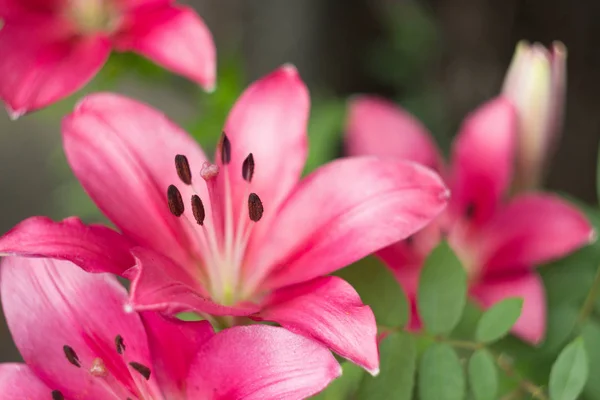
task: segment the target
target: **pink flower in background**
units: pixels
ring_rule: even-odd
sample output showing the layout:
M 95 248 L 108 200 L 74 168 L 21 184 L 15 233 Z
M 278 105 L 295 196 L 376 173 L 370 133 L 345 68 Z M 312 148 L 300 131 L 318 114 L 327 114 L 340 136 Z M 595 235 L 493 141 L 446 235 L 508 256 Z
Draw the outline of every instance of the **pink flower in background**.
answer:
M 334 161 L 300 180 L 307 153 L 307 123 L 310 105 L 306 87 L 293 67 L 285 66 L 250 86 L 235 104 L 227 120 L 215 164 L 210 163 L 195 141 L 161 114 L 143 104 L 116 95 L 100 94 L 87 97 L 63 123 L 64 148 L 73 170 L 90 196 L 124 235 L 97 225 L 85 226 L 75 218 L 56 223 L 41 217 L 26 220 L 0 239 L 0 253 L 66 259 L 89 271 L 124 274 L 132 278 L 130 306 L 138 310 L 158 310 L 169 314 L 191 310 L 231 324 L 245 317 L 276 322 L 292 331 L 321 342 L 338 353 L 376 374 L 379 363 L 376 341 L 376 323 L 371 309 L 363 304 L 355 290 L 341 278 L 326 275 L 418 231 L 440 213 L 447 203 L 448 191 L 437 174 L 410 161 L 358 157 Z
M 1 271 L 1 295 L 8 326 L 26 364 L 0 364 L 0 392 L 5 400 L 30 399 L 124 399 L 141 400 L 196 399 L 303 399 L 320 391 L 341 373 L 341 368 L 329 351 L 318 343 L 291 333 L 282 328 L 260 325 L 231 328 L 215 334 L 207 321 L 185 323 L 163 317 L 153 312 L 127 313 L 122 309 L 128 293 L 111 274 L 89 274 L 69 262 L 47 259 L 30 259 L 9 257 L 3 261 Z
M 514 57 L 505 79 L 503 93 L 516 105 L 519 123 L 515 178 L 513 185 L 516 190 L 525 190 L 538 187 L 543 177 L 544 170 L 548 165 L 548 160 L 559 138 L 559 134 L 562 127 L 566 84 L 566 49 L 563 44 L 558 42 L 554 44 L 550 52 L 540 44 L 531 45 L 525 42 L 520 42 L 517 46 Z
M 210 91 L 215 85 L 216 63 L 215 49 L 210 32 L 204 23 L 192 9 L 172 4 L 172 0 L 0 0 L 0 18 L 5 22 L 0 32 L 0 96 L 6 104 L 10 114 L 15 118 L 27 112 L 47 106 L 73 93 L 85 85 L 100 70 L 113 48 L 119 51 L 134 51 L 175 72 L 195 81 Z
M 559 258 L 590 242 L 594 231 L 584 216 L 574 207 L 556 196 L 539 193 L 524 194 L 505 201 L 506 192 L 511 182 L 517 128 L 517 117 L 514 107 L 506 99 L 498 98 L 484 105 L 466 118 L 452 148 L 451 163 L 447 171 L 433 139 L 421 123 L 405 111 L 386 101 L 370 97 L 360 97 L 351 102 L 347 130 L 347 149 L 352 155 L 375 154 L 387 158 L 412 160 L 441 171 L 446 177 L 453 195 L 446 213 L 419 233 L 379 252 L 379 256 L 393 270 L 412 302 L 413 310 L 411 328 L 418 329 L 420 324 L 416 310 L 415 299 L 420 271 L 425 258 L 444 235 L 461 259 L 470 278 L 470 294 L 486 308 L 507 297 L 524 297 L 523 313 L 513 329 L 515 334 L 528 341 L 536 343 L 543 339 L 546 327 L 546 310 L 544 288 L 535 267 L 551 260 Z

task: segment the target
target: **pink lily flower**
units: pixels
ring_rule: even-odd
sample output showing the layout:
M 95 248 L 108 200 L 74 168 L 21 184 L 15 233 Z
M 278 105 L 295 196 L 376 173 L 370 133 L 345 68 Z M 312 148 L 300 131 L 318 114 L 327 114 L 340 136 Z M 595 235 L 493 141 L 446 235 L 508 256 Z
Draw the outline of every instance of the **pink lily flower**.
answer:
M 260 325 L 229 328 L 215 335 L 208 321 L 185 322 L 161 316 L 153 312 L 127 313 L 122 306 L 127 300 L 127 292 L 112 275 L 87 273 L 69 262 L 49 259 L 31 259 L 8 257 L 2 263 L 0 285 L 3 305 L 8 325 L 26 364 L 8 363 L 0 364 L 0 391 L 3 400 L 40 399 L 66 400 L 123 399 L 139 400 L 201 399 L 302 399 L 319 392 L 341 373 L 341 368 L 328 349 L 309 339 L 293 334 L 282 328 Z
M 507 297 L 520 297 L 524 299 L 523 313 L 512 331 L 528 342 L 537 343 L 543 339 L 546 327 L 546 309 L 544 289 L 540 278 L 534 268 L 547 262 L 564 256 L 591 241 L 593 237 L 593 229 L 584 216 L 574 207 L 554 195 L 538 193 L 528 193 L 506 200 L 505 195 L 510 184 L 515 150 L 517 118 L 515 109 L 509 101 L 501 97 L 488 102 L 466 118 L 453 145 L 450 167 L 446 167 L 432 137 L 417 119 L 393 104 L 381 99 L 365 96 L 351 101 L 347 129 L 347 148 L 350 154 L 375 154 L 388 158 L 413 160 L 441 171 L 446 177 L 452 193 L 452 198 L 446 212 L 432 224 L 412 237 L 388 247 L 377 254 L 391 268 L 412 302 L 412 318 L 410 328 L 419 330 L 420 324 L 415 303 L 420 270 L 425 258 L 444 235 L 461 259 L 469 277 L 471 296 L 486 308 Z
M 130 309 L 160 311 L 169 314 L 192 310 L 226 325 L 265 319 L 318 341 L 375 374 L 379 363 L 374 315 L 348 283 L 338 277 L 326 275 L 418 231 L 440 213 L 447 203 L 448 192 L 440 177 L 431 170 L 411 162 L 364 157 L 336 160 L 300 180 L 307 153 L 308 91 L 294 67 L 284 66 L 250 86 L 235 104 L 227 120 L 215 164 L 209 162 L 195 141 L 161 114 L 143 104 L 113 94 L 97 94 L 85 98 L 63 122 L 64 149 L 75 174 L 102 211 L 114 222 L 123 235 L 102 226 L 86 226 L 74 218 L 57 223 L 38 217 L 24 221 L 0 239 L 0 253 L 66 259 L 91 272 L 105 271 L 132 277 Z
M 567 52 L 565 46 L 558 42 L 554 43 L 550 51 L 538 43 L 531 45 L 523 41 L 518 44 L 510 67 L 506 75 L 503 90 L 503 94 L 515 104 L 519 117 L 515 176 L 513 185 L 515 190 L 527 190 L 540 186 L 548 160 L 557 144 L 563 121 L 564 105 L 566 86 L 566 62 Z
M 113 48 L 119 51 L 133 51 L 150 59 L 160 65 L 197 82 L 209 91 L 215 85 L 216 63 L 215 47 L 210 32 L 202 20 L 191 8 L 174 5 L 172 0 L 0 0 L 0 18 L 4 23 L 0 31 L 0 95 L 12 117 L 16 118 L 27 112 L 47 106 L 79 90 L 101 69 Z

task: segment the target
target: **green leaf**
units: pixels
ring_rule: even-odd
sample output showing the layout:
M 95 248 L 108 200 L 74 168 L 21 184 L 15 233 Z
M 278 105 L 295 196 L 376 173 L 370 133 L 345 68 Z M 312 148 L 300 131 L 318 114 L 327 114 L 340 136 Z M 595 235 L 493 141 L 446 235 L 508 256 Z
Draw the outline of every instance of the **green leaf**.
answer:
M 427 330 L 433 334 L 445 334 L 451 332 L 460 320 L 464 308 L 466 303 L 467 279 L 466 273 L 457 257 L 446 242 L 442 242 L 429 256 L 426 260 L 421 274 L 418 291 L 418 305 L 419 313 Z
M 419 367 L 419 398 L 422 400 L 463 400 L 466 395 L 466 388 L 464 371 L 457 354 L 451 346 L 443 343 L 436 343 L 428 348 L 424 353 L 421 359 Z
M 310 399 L 317 400 L 345 400 L 353 397 L 361 381 L 362 376 L 366 374 L 362 368 L 350 362 L 342 362 L 342 375 L 331 383 L 324 391 L 313 397 Z
M 377 323 L 388 327 L 400 327 L 406 324 L 408 319 L 409 311 L 408 303 L 405 295 L 397 281 L 393 275 L 379 260 L 374 257 L 368 257 L 350 266 L 343 269 L 336 274 L 351 284 L 358 292 L 363 302 L 371 307 L 376 317 Z
M 483 314 L 476 328 L 475 337 L 477 341 L 485 343 L 494 342 L 506 335 L 518 319 L 521 313 L 523 304 L 523 299 L 519 298 L 507 298 L 495 304 Z
M 589 375 L 595 377 L 600 376 L 600 324 L 597 322 L 592 320 L 587 322 L 582 329 L 582 336 L 584 340 L 588 358 L 590 362 L 589 369 Z M 600 379 L 589 379 L 586 384 L 585 389 L 585 394 L 587 398 L 596 400 L 600 398 Z
M 540 353 L 546 356 L 549 355 L 555 358 L 560 351 L 565 345 L 569 339 L 575 328 L 576 322 L 579 315 L 579 309 L 574 305 L 567 304 L 565 305 L 559 305 L 555 306 L 549 305 L 548 310 L 547 330 L 546 337 L 542 345 L 539 349 Z
M 498 387 L 498 374 L 495 360 L 488 350 L 484 349 L 480 349 L 473 353 L 469 361 L 468 368 L 469 382 L 472 394 L 475 400 L 493 400 L 497 399 Z
M 394 333 L 385 338 L 380 347 L 381 358 L 379 375 L 375 377 L 365 374 L 357 395 L 357 399 L 382 399 L 411 400 L 414 385 L 417 354 L 415 339 L 407 333 Z
M 550 373 L 549 390 L 551 400 L 576 400 L 583 390 L 588 377 L 588 362 L 584 342 L 582 338 L 578 338 L 565 347 L 554 364 Z

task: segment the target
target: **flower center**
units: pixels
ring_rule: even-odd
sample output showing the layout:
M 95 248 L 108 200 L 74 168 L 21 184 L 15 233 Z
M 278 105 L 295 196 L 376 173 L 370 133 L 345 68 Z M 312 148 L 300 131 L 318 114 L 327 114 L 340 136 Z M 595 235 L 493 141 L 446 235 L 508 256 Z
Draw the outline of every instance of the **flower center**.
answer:
M 81 33 L 85 34 L 102 33 L 112 33 L 117 29 L 120 17 L 117 7 L 112 1 L 106 0 L 68 0 L 67 12 L 69 17 L 77 27 Z
M 242 269 L 249 239 L 256 222 L 262 218 L 264 210 L 262 202 L 258 195 L 250 190 L 255 167 L 255 162 L 252 153 L 248 154 L 242 165 L 241 175 L 246 184 L 246 192 L 243 198 L 244 204 L 234 204 L 234 200 L 230 174 L 231 152 L 231 144 L 224 133 L 220 145 L 221 167 L 204 161 L 200 173 L 208 192 L 208 199 L 202 199 L 195 185 L 188 160 L 184 155 L 176 155 L 175 164 L 178 176 L 183 183 L 192 189 L 190 201 L 192 213 L 185 213 L 185 205 L 180 190 L 174 185 L 170 185 L 167 191 L 167 196 L 170 212 L 177 217 L 185 216 L 196 236 L 199 244 L 202 268 L 198 272 L 199 281 L 214 301 L 224 305 L 233 305 L 247 297 L 242 288 Z M 211 214 L 207 216 L 203 201 L 209 201 Z

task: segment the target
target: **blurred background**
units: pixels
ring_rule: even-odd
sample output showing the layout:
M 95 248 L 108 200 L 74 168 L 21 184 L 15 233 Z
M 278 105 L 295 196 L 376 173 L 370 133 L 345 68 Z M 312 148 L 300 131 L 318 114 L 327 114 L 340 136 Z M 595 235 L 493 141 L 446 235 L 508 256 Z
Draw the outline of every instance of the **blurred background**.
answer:
M 523 39 L 549 44 L 554 40 L 562 40 L 569 50 L 566 122 L 562 140 L 548 174 L 547 187 L 573 195 L 587 202 L 595 202 L 596 157 L 600 133 L 600 115 L 597 98 L 600 88 L 600 54 L 597 50 L 597 40 L 600 36 L 600 2 L 555 0 L 344 0 L 199 0 L 183 2 L 196 8 L 214 34 L 219 56 L 219 80 L 216 92 L 207 96 L 191 83 L 168 73 L 133 55 L 114 55 L 104 70 L 85 90 L 58 104 L 13 122 L 4 113 L 0 116 L 0 185 L 3 195 L 0 199 L 0 233 L 4 233 L 22 219 L 34 215 L 48 215 L 57 219 L 76 214 L 89 221 L 102 218 L 74 179 L 64 159 L 60 139 L 60 119 L 85 92 L 104 90 L 117 91 L 145 101 L 160 109 L 197 137 L 210 153 L 218 137 L 227 111 L 246 84 L 286 62 L 295 64 L 310 88 L 313 102 L 310 132 L 311 148 L 308 170 L 340 154 L 346 98 L 355 93 L 377 93 L 393 99 L 422 119 L 445 149 L 465 113 L 498 93 L 517 41 Z M 5 326 L 0 326 L 0 361 L 19 359 Z

